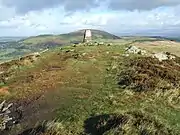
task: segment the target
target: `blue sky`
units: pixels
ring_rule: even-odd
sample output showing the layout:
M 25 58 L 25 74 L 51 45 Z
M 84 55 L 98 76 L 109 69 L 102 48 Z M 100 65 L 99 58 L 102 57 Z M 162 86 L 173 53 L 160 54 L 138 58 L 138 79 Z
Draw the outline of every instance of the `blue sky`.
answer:
M 171 36 L 180 36 L 180 0 L 153 0 L 149 1 L 143 0 L 81 0 L 0 0 L 0 36 L 29 36 L 43 34 L 58 34 L 65 33 L 81 29 L 88 28 L 98 29 L 121 35 L 148 35 Z

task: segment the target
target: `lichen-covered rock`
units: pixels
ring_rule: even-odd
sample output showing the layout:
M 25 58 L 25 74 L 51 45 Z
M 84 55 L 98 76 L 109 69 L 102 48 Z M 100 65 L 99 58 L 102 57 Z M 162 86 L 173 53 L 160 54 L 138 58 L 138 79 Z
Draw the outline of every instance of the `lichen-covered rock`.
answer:
M 99 42 L 98 45 L 104 45 L 104 42 Z
M 162 52 L 158 53 L 152 55 L 153 58 L 157 58 L 159 61 L 168 60 L 175 59 L 176 57 L 167 52 L 165 52 L 167 53 Z
M 18 123 L 21 118 L 21 111 L 17 110 L 13 103 L 7 104 L 6 105 L 6 101 L 3 101 L 0 105 L 0 132 L 4 130 L 8 129 L 15 124 Z
M 156 58 L 160 61 L 167 60 L 168 60 L 168 56 L 166 54 L 162 53 L 157 53 L 155 54 L 151 57 Z
M 137 48 L 139 47 L 134 46 L 130 46 L 126 48 L 126 53 L 130 53 L 135 54 L 145 55 L 147 52 L 144 50 Z

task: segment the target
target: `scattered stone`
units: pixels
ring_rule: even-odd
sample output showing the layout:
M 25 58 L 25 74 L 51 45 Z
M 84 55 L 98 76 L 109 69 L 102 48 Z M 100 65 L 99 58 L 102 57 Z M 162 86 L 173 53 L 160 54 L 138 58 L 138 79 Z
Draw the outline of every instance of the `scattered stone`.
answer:
M 4 71 L 2 71 L 1 70 L 0 75 L 4 73 Z
M 88 53 L 83 53 L 82 56 L 84 56 Z
M 104 45 L 109 46 L 114 45 L 112 43 L 108 43 L 100 42 L 94 41 L 96 42 L 92 41 L 94 42 L 91 41 L 87 41 L 89 42 L 79 43 L 79 45 L 88 46 L 95 46 Z
M 163 53 L 165 52 L 162 52 L 158 53 L 152 55 L 153 58 L 157 58 L 159 61 L 168 60 L 175 59 L 176 57 L 167 52 Z
M 32 55 L 36 56 L 40 56 L 40 53 L 38 52 L 34 52 L 36 53 L 32 53 Z M 46 49 L 45 51 L 47 51 Z
M 129 57 L 129 54 L 122 54 L 122 56 Z
M 17 109 L 14 105 L 13 103 L 7 104 L 6 105 L 6 101 L 3 101 L 0 105 L 0 132 L 8 129 L 15 124 L 17 124 L 21 118 L 22 114 L 21 111 L 17 110 Z
M 112 58 L 116 60 L 117 59 L 119 59 L 119 56 L 112 56 Z
M 91 42 L 87 45 L 92 46 L 93 46 L 93 43 Z
M 98 45 L 97 41 L 96 43 L 94 43 L 95 46 L 99 46 Z
M 112 71 L 113 70 L 118 68 L 117 65 L 113 65 L 112 67 Z
M 146 55 L 147 52 L 145 50 L 141 50 L 139 54 L 144 55 Z
M 144 50 L 137 48 L 139 47 L 133 46 L 128 46 L 130 47 L 126 48 L 126 53 L 130 53 L 135 54 L 145 55 L 147 52 Z
M 104 45 L 104 42 L 99 42 L 98 45 Z
M 168 56 L 166 54 L 162 53 L 157 53 L 155 54 L 151 57 L 156 58 L 160 61 L 167 60 L 168 60 Z
M 67 53 L 70 52 L 74 52 L 76 50 L 73 49 L 68 50 L 64 51 Z

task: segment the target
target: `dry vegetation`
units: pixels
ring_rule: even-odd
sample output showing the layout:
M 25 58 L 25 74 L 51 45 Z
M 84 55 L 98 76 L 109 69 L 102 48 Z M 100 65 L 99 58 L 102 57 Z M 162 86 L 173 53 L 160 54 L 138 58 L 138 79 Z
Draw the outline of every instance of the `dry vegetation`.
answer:
M 179 57 L 174 61 L 164 61 L 160 62 L 155 58 L 134 56 L 126 57 L 122 56 L 126 43 L 118 44 L 117 45 L 107 46 L 103 45 L 97 46 L 85 46 L 81 45 L 64 47 L 63 49 L 58 48 L 54 51 L 43 54 L 30 68 L 26 68 L 19 70 L 14 70 L 12 78 L 7 81 L 4 87 L 8 87 L 8 96 L 1 97 L 15 102 L 23 111 L 23 118 L 20 123 L 12 128 L 8 135 L 83 135 L 143 135 L 175 135 L 180 133 L 180 101 L 179 96 L 180 74 Z M 119 85 L 124 87 L 119 88 Z
M 178 56 L 180 56 L 180 43 L 178 42 L 170 41 L 166 40 L 168 41 L 164 40 L 166 41 L 153 41 L 137 42 L 132 45 L 134 45 L 141 48 L 149 51 L 153 53 L 162 52 L 169 52 L 174 54 Z
M 154 58 L 148 57 L 138 57 L 128 60 L 126 60 L 126 63 L 124 68 L 121 72 L 119 76 L 119 85 L 120 85 L 127 88 L 134 89 L 135 91 L 139 91 L 158 90 L 166 90 L 178 88 L 180 87 L 180 65 L 174 60 L 168 60 L 160 62 L 159 60 Z

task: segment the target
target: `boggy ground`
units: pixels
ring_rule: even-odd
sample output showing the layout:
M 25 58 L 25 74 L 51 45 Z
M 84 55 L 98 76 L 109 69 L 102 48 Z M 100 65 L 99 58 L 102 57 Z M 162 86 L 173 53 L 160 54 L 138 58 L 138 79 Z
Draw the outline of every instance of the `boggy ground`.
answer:
M 125 57 L 122 56 L 125 46 L 121 45 L 114 45 L 110 46 L 103 45 L 99 46 L 83 46 L 58 48 L 50 52 L 43 54 L 31 67 L 18 69 L 13 73 L 13 77 L 4 85 L 0 88 L 4 87 L 8 88 L 8 94 L 4 93 L 2 94 L 1 99 L 6 99 L 15 103 L 23 113 L 21 122 L 17 126 L 12 127 L 11 131 L 5 132 L 2 134 L 17 135 L 80 135 L 85 134 L 98 135 L 102 134 L 103 135 L 123 134 L 130 135 L 149 135 L 160 134 L 158 135 L 180 134 L 180 115 L 179 108 L 180 104 L 179 99 L 179 89 L 178 87 L 170 89 L 166 92 L 162 91 L 154 92 L 153 90 L 136 92 L 137 91 L 129 90 L 132 88 L 123 88 L 119 87 L 119 74 L 124 69 Z M 130 56 L 132 59 L 136 56 Z M 153 64 L 151 60 L 148 61 Z

